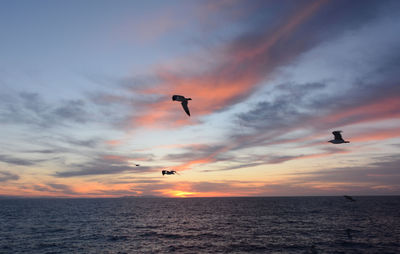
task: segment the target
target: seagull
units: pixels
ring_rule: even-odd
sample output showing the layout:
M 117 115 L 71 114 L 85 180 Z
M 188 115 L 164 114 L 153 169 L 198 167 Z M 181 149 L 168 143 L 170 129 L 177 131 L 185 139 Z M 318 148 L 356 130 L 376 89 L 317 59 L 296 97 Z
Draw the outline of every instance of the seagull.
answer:
M 190 115 L 190 114 L 188 106 L 188 100 L 193 100 L 190 98 L 185 98 L 184 96 L 180 95 L 173 95 L 172 98 L 173 101 L 180 101 L 184 110 L 187 114 L 189 117 Z
M 344 198 L 348 199 L 350 201 L 355 202 L 356 201 L 353 197 L 346 195 L 344 195 Z
M 330 142 L 333 144 L 338 144 L 347 143 L 351 143 L 348 141 L 343 140 L 342 135 L 340 133 L 343 131 L 333 131 L 332 134 L 333 134 L 335 138 L 333 140 L 327 141 Z
M 162 170 L 162 174 L 164 177 L 165 173 L 167 175 L 175 175 L 175 173 L 178 173 L 176 171 L 172 170 L 170 171 L 166 170 Z

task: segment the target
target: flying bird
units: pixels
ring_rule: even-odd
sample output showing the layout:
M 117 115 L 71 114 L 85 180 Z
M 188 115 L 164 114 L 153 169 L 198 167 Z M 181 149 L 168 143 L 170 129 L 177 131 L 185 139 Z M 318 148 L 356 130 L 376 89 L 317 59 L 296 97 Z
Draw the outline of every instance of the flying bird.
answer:
M 355 202 L 356 201 L 353 197 L 346 195 L 344 195 L 344 199 L 345 198 L 350 201 Z
M 333 131 L 332 134 L 334 135 L 334 139 L 327 142 L 331 142 L 333 144 L 339 144 L 346 143 L 350 143 L 349 141 L 345 141 L 342 137 L 341 132 L 343 131 Z
M 189 116 L 190 116 L 190 112 L 188 106 L 188 101 L 193 99 L 189 98 L 185 98 L 184 96 L 180 95 L 173 95 L 172 98 L 173 101 L 180 101 L 182 106 L 184 110 L 187 114 Z
M 170 171 L 166 170 L 162 170 L 162 174 L 164 177 L 165 173 L 167 175 L 175 175 L 177 172 L 173 170 Z

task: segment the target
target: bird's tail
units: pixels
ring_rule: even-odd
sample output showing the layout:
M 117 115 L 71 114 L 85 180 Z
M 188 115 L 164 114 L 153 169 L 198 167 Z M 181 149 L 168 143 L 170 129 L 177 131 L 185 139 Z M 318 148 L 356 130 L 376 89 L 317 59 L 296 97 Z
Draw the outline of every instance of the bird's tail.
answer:
M 191 98 L 187 98 L 186 100 L 193 100 Z

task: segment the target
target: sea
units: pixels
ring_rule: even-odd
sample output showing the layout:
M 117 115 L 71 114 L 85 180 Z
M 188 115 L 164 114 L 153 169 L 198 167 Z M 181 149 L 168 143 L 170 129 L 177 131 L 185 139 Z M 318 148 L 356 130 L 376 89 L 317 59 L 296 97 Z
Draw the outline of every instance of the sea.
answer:
M 400 253 L 400 196 L 392 196 L 354 197 L 355 203 L 341 196 L 331 197 L 249 197 L 227 198 L 121 198 L 64 199 L 58 198 L 0 199 L 0 253 L 313 253 Z

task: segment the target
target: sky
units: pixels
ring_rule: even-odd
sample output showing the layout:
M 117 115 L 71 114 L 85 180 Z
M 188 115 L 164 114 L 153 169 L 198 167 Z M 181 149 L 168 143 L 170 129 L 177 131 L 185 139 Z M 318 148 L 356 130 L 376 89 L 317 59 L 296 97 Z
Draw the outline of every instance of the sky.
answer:
M 216 1 L 172 0 L 165 1 L 57 0 L 2 0 L 0 6 L 0 196 L 43 197 L 110 197 L 133 196 L 191 197 L 354 195 L 400 195 L 400 1 L 380 0 L 271 0 L 267 1 L 223 0 Z M 191 116 L 186 115 L 179 102 L 170 100 L 174 94 L 190 97 L 189 105 Z M 346 144 L 330 144 L 334 130 L 341 130 Z M 177 170 L 179 175 L 162 176 L 161 170 Z

